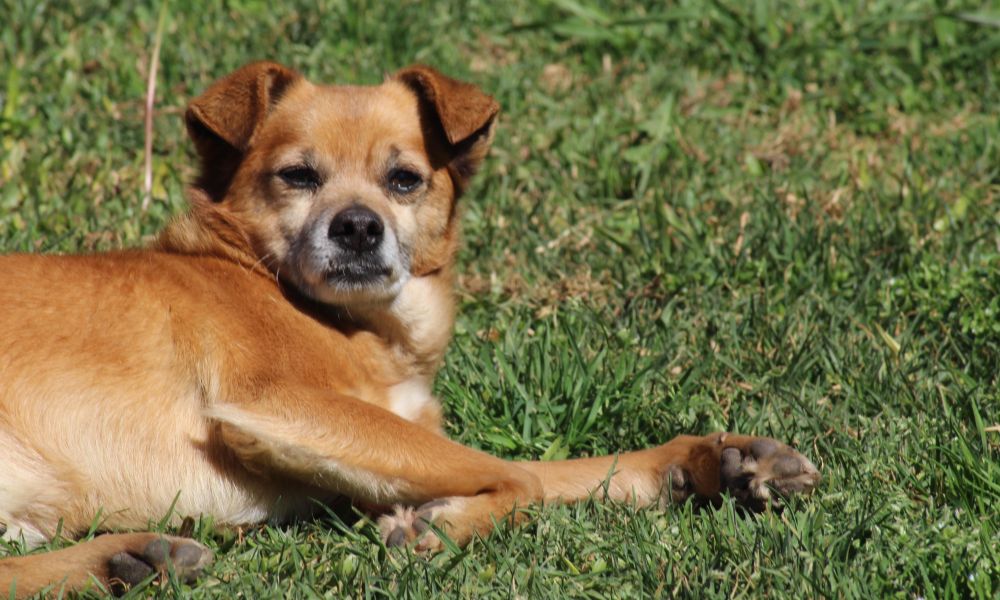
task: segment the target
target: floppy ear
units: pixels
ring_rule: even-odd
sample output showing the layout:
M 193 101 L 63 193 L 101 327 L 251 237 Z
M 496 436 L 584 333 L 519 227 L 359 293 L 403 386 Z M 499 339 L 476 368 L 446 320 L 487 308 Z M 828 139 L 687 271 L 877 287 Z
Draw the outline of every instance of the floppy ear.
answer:
M 279 64 L 268 62 L 256 62 L 244 66 L 214 83 L 200 96 L 190 103 L 185 114 L 185 121 L 189 135 L 194 143 L 200 159 L 201 172 L 195 186 L 206 191 L 214 201 L 221 200 L 236 169 L 261 123 L 291 84 L 302 78 L 298 73 Z
M 447 144 L 450 155 L 449 168 L 460 193 L 475 172 L 488 150 L 493 138 L 493 126 L 500 107 L 494 99 L 473 85 L 450 78 L 427 66 L 413 65 L 397 72 L 393 77 L 408 86 L 420 97 L 425 108 L 429 109 Z

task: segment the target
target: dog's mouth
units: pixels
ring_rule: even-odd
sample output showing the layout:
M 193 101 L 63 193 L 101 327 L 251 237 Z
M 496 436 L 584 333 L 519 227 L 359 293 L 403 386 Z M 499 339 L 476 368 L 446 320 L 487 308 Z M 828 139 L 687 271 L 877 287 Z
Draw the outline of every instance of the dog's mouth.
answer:
M 392 270 L 384 264 L 363 262 L 365 263 L 354 263 L 330 265 L 325 274 L 326 283 L 336 287 L 356 289 L 383 282 L 392 275 Z

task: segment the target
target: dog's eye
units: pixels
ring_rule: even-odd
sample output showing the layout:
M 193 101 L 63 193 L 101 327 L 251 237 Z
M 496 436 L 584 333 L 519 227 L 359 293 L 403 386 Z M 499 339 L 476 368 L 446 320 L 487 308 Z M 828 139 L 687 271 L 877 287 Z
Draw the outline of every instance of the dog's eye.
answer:
M 319 174 L 314 168 L 301 165 L 281 169 L 277 174 L 285 183 L 294 188 L 313 190 L 319 187 L 322 182 Z
M 407 169 L 398 168 L 393 170 L 389 173 L 388 180 L 388 185 L 392 191 L 403 194 L 410 193 L 419 187 L 423 182 L 422 177 L 418 174 Z

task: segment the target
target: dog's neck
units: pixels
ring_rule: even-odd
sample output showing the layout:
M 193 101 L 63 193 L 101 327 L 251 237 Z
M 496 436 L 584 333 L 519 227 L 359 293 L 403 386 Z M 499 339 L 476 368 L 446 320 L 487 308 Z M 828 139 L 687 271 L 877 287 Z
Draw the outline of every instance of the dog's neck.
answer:
M 406 362 L 415 375 L 421 375 L 431 379 L 439 366 L 452 335 L 455 313 L 453 287 L 454 283 L 451 268 L 444 268 L 427 275 L 411 278 L 393 300 L 381 306 L 348 311 L 365 328 L 372 331 L 392 345 L 402 361 Z
M 192 189 L 188 191 L 190 207 L 189 212 L 177 217 L 162 231 L 153 245 L 154 249 L 172 253 L 203 256 L 212 256 L 239 264 L 252 271 L 272 277 L 265 264 L 254 254 L 251 242 L 235 215 L 225 210 L 221 210 L 200 190 Z

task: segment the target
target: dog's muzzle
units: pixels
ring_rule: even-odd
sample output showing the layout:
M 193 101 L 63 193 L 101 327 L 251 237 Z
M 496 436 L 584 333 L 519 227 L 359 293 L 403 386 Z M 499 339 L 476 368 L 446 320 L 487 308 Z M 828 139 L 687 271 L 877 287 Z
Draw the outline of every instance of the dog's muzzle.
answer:
M 408 278 L 409 260 L 397 237 L 392 225 L 370 207 L 357 203 L 332 214 L 327 213 L 317 218 L 292 247 L 289 258 L 290 267 L 285 270 L 309 296 L 332 304 L 346 304 L 362 301 L 381 300 L 394 297 Z

